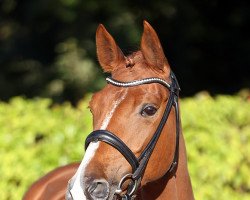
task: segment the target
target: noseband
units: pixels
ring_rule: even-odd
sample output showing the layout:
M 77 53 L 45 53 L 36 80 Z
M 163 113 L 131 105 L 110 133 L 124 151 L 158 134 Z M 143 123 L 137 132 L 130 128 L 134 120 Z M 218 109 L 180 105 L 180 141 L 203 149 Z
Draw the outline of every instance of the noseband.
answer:
M 134 154 L 122 140 L 108 130 L 98 130 L 94 131 L 86 138 L 85 145 L 85 149 L 87 149 L 88 145 L 92 142 L 102 141 L 112 146 L 120 152 L 130 164 L 132 168 L 132 173 L 126 175 L 121 179 L 117 189 L 116 194 L 121 196 L 123 200 L 135 199 L 135 195 L 139 187 L 142 178 L 151 155 L 154 149 L 168 118 L 172 107 L 173 106 L 175 110 L 176 122 L 176 130 L 175 153 L 171 164 L 165 175 L 172 173 L 178 163 L 179 145 L 179 134 L 180 130 L 179 125 L 179 112 L 178 99 L 180 88 L 177 79 L 172 71 L 170 75 L 171 82 L 170 84 L 164 80 L 159 78 L 149 78 L 128 82 L 121 82 L 114 79 L 110 77 L 106 78 L 107 82 L 115 86 L 122 87 L 131 87 L 145 84 L 158 83 L 162 85 L 168 89 L 170 93 L 168 101 L 164 112 L 161 120 L 153 136 L 139 157 L 137 158 Z M 127 180 L 131 181 L 125 194 L 121 194 L 123 193 L 122 186 Z

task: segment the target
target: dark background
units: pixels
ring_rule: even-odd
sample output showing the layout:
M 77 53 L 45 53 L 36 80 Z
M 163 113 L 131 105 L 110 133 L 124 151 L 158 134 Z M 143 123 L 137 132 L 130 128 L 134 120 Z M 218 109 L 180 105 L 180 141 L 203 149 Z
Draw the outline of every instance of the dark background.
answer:
M 156 30 L 160 38 L 167 57 L 180 82 L 182 89 L 182 96 L 190 96 L 202 90 L 206 90 L 213 95 L 220 93 L 227 94 L 233 94 L 244 88 L 250 88 L 250 41 L 249 37 L 250 13 L 249 0 L 228 1 L 210 0 L 199 1 L 195 0 L 170 0 L 166 1 L 152 0 L 129 1 L 125 0 L 109 0 L 105 1 L 97 0 L 0 0 L 0 100 L 7 100 L 13 96 L 22 95 L 28 97 L 33 97 L 37 96 L 53 98 L 55 102 L 62 102 L 69 99 L 74 104 L 87 93 L 92 92 L 102 87 L 104 83 L 103 74 L 99 68 L 96 57 L 95 42 L 95 32 L 99 23 L 103 23 L 114 37 L 121 48 L 127 53 L 138 49 L 142 32 L 142 22 L 145 18 Z

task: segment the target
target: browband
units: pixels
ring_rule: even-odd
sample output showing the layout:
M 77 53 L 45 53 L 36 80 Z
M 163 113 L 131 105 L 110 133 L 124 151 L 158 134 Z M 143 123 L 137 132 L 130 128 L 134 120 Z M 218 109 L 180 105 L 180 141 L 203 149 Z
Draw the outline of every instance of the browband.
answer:
M 141 85 L 143 84 L 158 83 L 168 88 L 169 89 L 171 87 L 169 83 L 162 79 L 154 77 L 150 78 L 145 78 L 140 80 L 136 80 L 128 82 L 123 82 L 116 80 L 111 77 L 107 77 L 106 80 L 109 83 L 116 86 L 121 87 L 129 87 Z

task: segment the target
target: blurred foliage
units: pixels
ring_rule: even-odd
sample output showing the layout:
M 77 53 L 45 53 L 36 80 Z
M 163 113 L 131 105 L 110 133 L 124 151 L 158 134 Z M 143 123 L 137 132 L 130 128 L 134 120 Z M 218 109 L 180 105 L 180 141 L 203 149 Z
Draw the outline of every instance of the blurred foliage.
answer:
M 85 99 L 79 102 L 78 106 L 74 108 L 68 103 L 61 105 L 52 105 L 50 99 L 36 99 L 30 100 L 20 97 L 15 97 L 8 103 L 0 102 L 0 155 L 1 159 L 0 172 L 0 197 L 4 200 L 16 200 L 20 198 L 31 183 L 44 174 L 56 167 L 72 162 L 81 160 L 84 149 L 83 144 L 86 136 L 91 131 L 92 123 L 91 114 L 87 108 L 89 99 L 89 94 Z M 206 93 L 201 93 L 192 98 L 185 98 L 181 100 L 181 111 L 183 128 L 188 154 L 188 160 L 190 174 L 196 199 L 209 200 L 219 199 L 222 200 L 235 199 L 248 200 L 250 197 L 250 182 L 249 178 L 250 170 L 250 111 L 249 92 L 243 90 L 241 95 L 233 96 L 217 96 L 213 98 Z
M 246 200 L 250 198 L 250 178 L 249 180 L 250 169 L 250 99 L 239 97 L 241 96 L 218 96 L 214 99 L 205 93 L 201 93 L 194 98 L 187 98 L 183 100 L 181 105 L 183 128 L 188 150 L 188 154 L 190 175 L 192 179 L 195 195 L 197 199 L 209 200 L 220 199 L 237 199 Z
M 74 108 L 68 103 L 59 106 L 55 105 L 51 108 L 51 100 L 47 99 L 40 99 L 28 100 L 20 97 L 12 98 L 9 104 L 0 102 L 0 156 L 2 161 L 0 167 L 0 199 L 5 200 L 9 200 L 20 199 L 27 188 L 35 179 L 56 166 L 64 165 L 72 161 L 78 161 L 80 160 L 84 150 L 83 146 L 87 133 L 89 133 L 92 127 L 92 120 L 87 108 L 88 104 L 88 99 L 78 104 L 78 108 Z
M 121 47 L 127 53 L 138 48 L 142 30 L 142 20 L 147 19 L 158 32 L 169 61 L 173 67 L 180 80 L 185 95 L 193 94 L 201 90 L 209 90 L 212 94 L 220 92 L 227 93 L 232 93 L 244 87 L 250 87 L 250 75 L 249 71 L 250 63 L 249 49 L 250 43 L 248 26 L 250 22 L 249 0 L 233 1 L 214 0 L 206 1 L 191 1 L 187 0 L 177 1 L 150 0 L 146 1 L 140 0 L 136 1 L 114 0 L 101 1 L 97 0 L 35 0 L 0 0 L 0 100 L 8 100 L 11 96 L 22 95 L 29 97 L 39 96 L 52 98 L 58 102 L 69 100 L 75 104 L 84 94 L 94 91 L 102 86 L 101 73 L 97 63 L 95 45 L 95 31 L 99 23 L 103 23 L 114 36 Z

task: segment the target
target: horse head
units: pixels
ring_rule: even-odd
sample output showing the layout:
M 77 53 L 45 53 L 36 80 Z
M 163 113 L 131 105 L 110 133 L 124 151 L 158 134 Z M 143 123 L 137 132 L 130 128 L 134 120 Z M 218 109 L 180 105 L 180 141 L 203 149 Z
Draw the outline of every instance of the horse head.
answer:
M 103 71 L 111 74 L 111 78 L 107 78 L 108 84 L 103 89 L 94 94 L 89 104 L 93 117 L 93 132 L 87 143 L 87 148 L 83 159 L 76 173 L 69 182 L 66 199 L 83 200 L 83 199 L 100 200 L 110 200 L 126 196 L 130 192 L 136 194 L 140 189 L 164 176 L 173 166 L 173 160 L 177 162 L 178 144 L 179 140 L 176 136 L 179 128 L 178 118 L 176 117 L 178 109 L 178 84 L 171 70 L 158 37 L 155 31 L 148 22 L 144 21 L 144 31 L 141 39 L 140 50 L 125 56 L 112 37 L 108 32 L 103 25 L 99 25 L 96 34 L 96 43 L 98 59 Z M 168 112 L 164 123 L 161 121 L 165 112 Z M 157 130 L 162 122 L 162 127 L 156 139 Z M 153 147 L 149 146 L 154 143 Z M 134 184 L 135 179 L 137 184 Z

